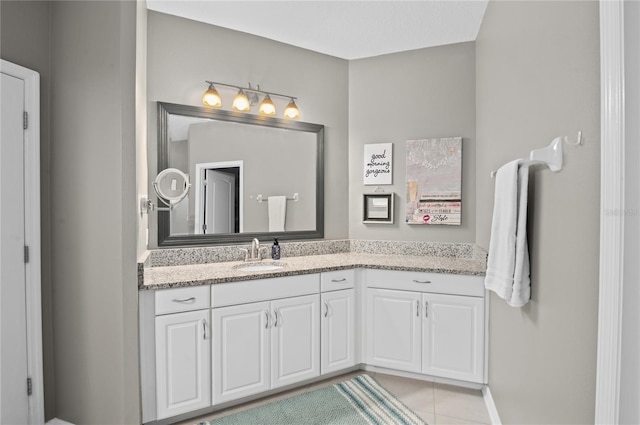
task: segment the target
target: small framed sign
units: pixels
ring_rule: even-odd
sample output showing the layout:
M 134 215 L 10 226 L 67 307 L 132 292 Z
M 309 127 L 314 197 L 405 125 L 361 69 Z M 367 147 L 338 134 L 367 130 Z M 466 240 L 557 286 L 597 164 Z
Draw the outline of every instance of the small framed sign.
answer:
M 363 194 L 364 206 L 363 223 L 393 224 L 394 199 L 394 193 L 383 193 Z
M 383 185 L 392 184 L 393 161 L 392 143 L 381 143 L 379 144 L 368 144 L 364 145 L 364 185 Z

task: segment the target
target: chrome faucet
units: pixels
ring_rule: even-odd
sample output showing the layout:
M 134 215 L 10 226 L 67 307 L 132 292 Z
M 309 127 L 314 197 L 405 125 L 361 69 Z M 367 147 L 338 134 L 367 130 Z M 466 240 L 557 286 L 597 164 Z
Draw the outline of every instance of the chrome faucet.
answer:
M 260 246 L 258 238 L 254 238 L 251 245 L 250 255 L 250 259 L 253 260 L 260 260 Z

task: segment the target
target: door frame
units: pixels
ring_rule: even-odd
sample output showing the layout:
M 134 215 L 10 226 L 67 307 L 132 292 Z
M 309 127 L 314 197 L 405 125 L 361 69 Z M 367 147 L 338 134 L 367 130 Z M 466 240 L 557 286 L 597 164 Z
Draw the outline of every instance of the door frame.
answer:
M 625 206 L 625 97 L 624 74 L 624 2 L 620 0 L 600 0 L 599 5 L 600 16 L 601 82 L 601 185 L 600 208 L 600 262 L 598 328 L 595 415 L 595 424 L 618 423 L 620 403 L 620 390 L 622 339 L 622 321 L 624 261 L 624 244 L 625 222 L 623 213 Z
M 243 224 L 244 220 L 243 215 L 243 203 L 244 193 L 243 188 L 244 184 L 243 169 L 243 160 L 239 160 L 235 161 L 228 161 L 204 163 L 195 163 L 195 191 L 194 214 L 195 217 L 194 230 L 202 228 L 202 221 L 199 214 L 200 206 L 203 201 L 204 196 L 202 192 L 202 174 L 205 169 L 232 168 L 239 168 L 239 198 L 238 202 L 239 228 L 239 233 L 243 233 Z
M 39 73 L 1 59 L 0 64 L 0 72 L 23 80 L 25 85 L 25 111 L 28 115 L 28 127 L 25 131 L 24 157 L 25 185 L 25 243 L 29 248 L 29 260 L 25 267 L 26 288 L 27 340 L 29 347 L 27 358 L 27 366 L 33 385 L 33 392 L 29 400 L 29 423 L 44 423 L 44 391 L 42 349 L 42 322 L 41 285 L 41 239 L 40 216 L 40 78 Z

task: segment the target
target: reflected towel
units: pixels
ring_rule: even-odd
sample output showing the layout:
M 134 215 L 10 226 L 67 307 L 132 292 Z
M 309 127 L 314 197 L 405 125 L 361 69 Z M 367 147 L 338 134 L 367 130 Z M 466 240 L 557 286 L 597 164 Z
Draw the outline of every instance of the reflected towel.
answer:
M 278 232 L 285 231 L 286 207 L 286 196 L 268 196 L 268 208 L 269 230 L 271 232 Z
M 528 165 L 522 165 L 521 159 L 504 164 L 496 173 L 495 196 L 491 234 L 485 283 L 485 287 L 507 301 L 510 306 L 521 307 L 530 300 L 529 257 L 526 232 L 527 222 L 528 181 L 529 169 Z

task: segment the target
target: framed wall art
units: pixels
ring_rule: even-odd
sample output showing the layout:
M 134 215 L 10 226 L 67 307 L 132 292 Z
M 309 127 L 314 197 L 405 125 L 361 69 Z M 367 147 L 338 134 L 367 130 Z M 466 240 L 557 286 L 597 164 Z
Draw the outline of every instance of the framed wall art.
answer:
M 364 213 L 363 216 L 363 223 L 393 224 L 394 198 L 394 193 L 372 193 L 370 194 L 364 194 L 363 199 L 364 203 L 363 208 Z
M 452 137 L 450 138 L 412 140 L 406 141 L 406 183 L 407 187 L 406 206 L 406 224 L 428 224 L 461 225 L 461 188 L 462 166 L 462 137 Z
M 379 144 L 368 144 L 364 145 L 364 185 L 387 185 L 392 184 L 393 160 L 392 143 L 381 143 Z

